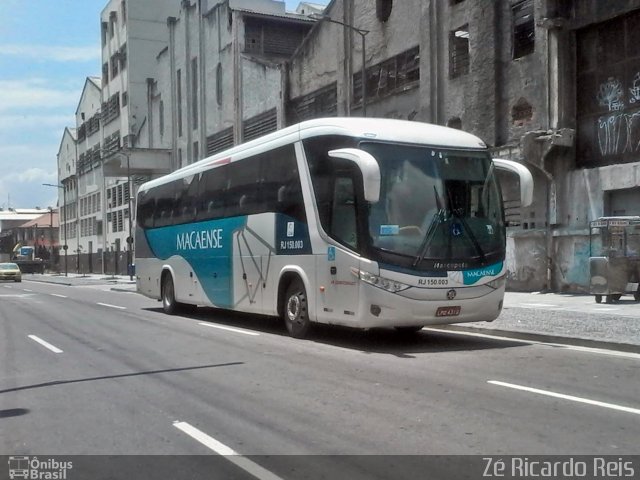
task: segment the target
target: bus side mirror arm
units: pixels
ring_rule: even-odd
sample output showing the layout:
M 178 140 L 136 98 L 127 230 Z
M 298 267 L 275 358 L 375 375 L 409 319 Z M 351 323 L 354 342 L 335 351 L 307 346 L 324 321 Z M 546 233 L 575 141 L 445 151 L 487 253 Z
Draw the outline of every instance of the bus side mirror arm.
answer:
M 362 173 L 364 189 L 364 197 L 367 202 L 372 203 L 378 202 L 380 193 L 380 169 L 377 160 L 369 153 L 359 149 L 351 148 L 345 148 L 329 151 L 328 155 L 333 158 L 342 158 L 354 162 Z
M 533 202 L 533 195 L 534 187 L 532 175 L 528 168 L 521 164 L 510 160 L 500 159 L 493 159 L 493 163 L 496 168 L 505 171 L 518 175 L 520 183 L 520 199 L 522 207 L 529 207 Z

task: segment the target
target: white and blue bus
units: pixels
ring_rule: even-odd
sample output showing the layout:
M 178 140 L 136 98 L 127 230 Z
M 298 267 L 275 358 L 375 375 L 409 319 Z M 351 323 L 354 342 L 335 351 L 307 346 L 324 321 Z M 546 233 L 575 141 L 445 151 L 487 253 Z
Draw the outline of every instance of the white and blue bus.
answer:
M 505 223 L 501 192 L 495 176 L 497 167 L 518 174 L 522 204 L 531 204 L 533 188 L 531 173 L 518 163 L 492 159 L 483 141 L 463 131 L 423 123 L 386 119 L 332 118 L 307 121 L 281 130 L 200 161 L 140 186 L 137 199 L 136 258 L 137 291 L 161 301 L 167 314 L 198 305 L 282 317 L 292 337 L 306 337 L 312 322 L 365 328 L 390 327 L 415 332 L 425 325 L 494 320 L 501 311 L 505 287 Z

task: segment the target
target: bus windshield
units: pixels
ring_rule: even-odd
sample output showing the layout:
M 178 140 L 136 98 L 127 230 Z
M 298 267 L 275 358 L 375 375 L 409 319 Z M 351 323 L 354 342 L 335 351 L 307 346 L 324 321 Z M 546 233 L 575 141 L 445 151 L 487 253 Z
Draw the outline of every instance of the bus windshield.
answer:
M 487 152 L 477 152 L 417 146 L 362 142 L 359 147 L 374 156 L 379 164 L 381 175 L 380 200 L 368 208 L 368 225 L 372 248 L 380 252 L 405 257 L 401 264 L 421 269 L 430 268 L 455 270 L 475 265 L 486 265 L 504 257 L 505 245 L 505 229 L 501 197 L 492 162 Z

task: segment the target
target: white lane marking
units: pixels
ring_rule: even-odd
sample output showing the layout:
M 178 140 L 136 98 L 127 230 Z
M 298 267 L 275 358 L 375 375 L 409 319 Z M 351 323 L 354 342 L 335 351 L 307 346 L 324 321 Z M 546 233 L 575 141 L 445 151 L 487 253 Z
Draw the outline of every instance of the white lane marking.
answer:
M 448 330 L 429 327 L 425 327 L 423 330 L 467 336 L 492 339 L 519 343 L 531 345 L 537 345 L 546 346 L 602 355 L 635 359 L 640 360 L 640 354 L 636 353 L 604 349 L 574 345 L 535 341 L 501 336 L 478 333 L 457 331 Z
M 28 335 L 28 337 L 45 347 L 51 351 L 55 353 L 63 353 L 63 351 L 38 337 L 34 335 Z
M 611 409 L 640 415 L 640 409 L 613 404 L 570 395 L 563 394 L 550 391 L 513 384 L 494 380 L 491 380 L 486 383 L 514 389 L 562 399 Z
M 255 336 L 259 336 L 261 334 L 257 333 L 238 329 L 235 328 L 218 325 L 211 324 L 202 322 L 199 322 L 199 324 L 205 326 L 213 328 L 230 331 L 247 335 Z
M 262 480 L 283 480 L 276 475 L 238 453 L 229 447 L 225 445 L 198 429 L 186 422 L 175 421 L 172 425 L 218 454 L 223 456 L 228 460 L 251 475 Z
M 59 294 L 49 294 L 52 296 L 63 298 L 68 298 L 67 296 Z
M 98 302 L 97 304 L 103 306 L 111 308 L 122 309 L 126 309 L 126 307 L 119 306 L 103 303 Z
M 27 289 L 23 289 L 23 291 L 28 292 L 33 292 L 33 290 Z

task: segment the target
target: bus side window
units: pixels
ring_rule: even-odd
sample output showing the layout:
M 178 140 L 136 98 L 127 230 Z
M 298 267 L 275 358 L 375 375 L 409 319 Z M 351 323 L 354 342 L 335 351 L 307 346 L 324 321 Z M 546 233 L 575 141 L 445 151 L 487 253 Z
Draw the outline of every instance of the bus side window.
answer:
M 227 169 L 228 165 L 224 166 L 218 167 L 203 173 L 199 181 L 198 188 L 198 197 L 200 201 L 197 207 L 197 213 L 196 220 L 199 221 L 223 217 L 224 211 L 224 200 L 226 192 L 227 180 Z
M 262 202 L 264 211 L 270 211 L 286 215 L 302 222 L 306 221 L 304 205 L 296 161 L 295 152 L 293 145 L 287 145 L 271 152 L 266 153 L 262 159 L 260 178 L 260 198 Z
M 172 224 L 172 214 L 175 195 L 175 184 L 172 182 L 159 186 L 156 191 L 159 199 L 156 202 L 153 216 L 154 222 L 154 227 L 160 227 L 167 226 Z
M 225 216 L 230 217 L 255 213 L 258 207 L 258 202 L 259 158 L 255 157 L 241 160 L 228 165 L 229 171 L 228 175 L 229 187 L 226 193 L 225 204 Z
M 153 227 L 153 216 L 155 205 L 155 200 L 153 196 L 153 191 L 145 191 L 140 197 L 138 203 L 138 212 L 136 216 L 137 223 L 140 227 L 144 229 Z

